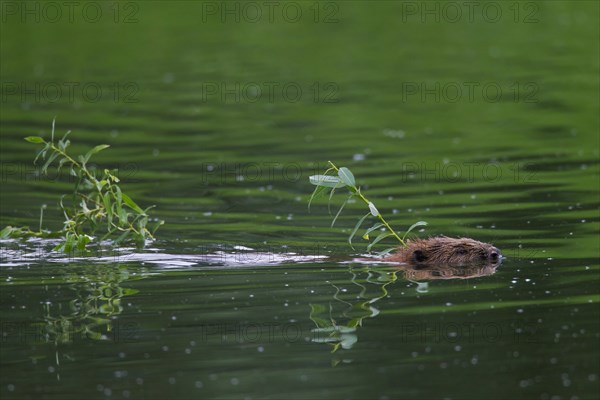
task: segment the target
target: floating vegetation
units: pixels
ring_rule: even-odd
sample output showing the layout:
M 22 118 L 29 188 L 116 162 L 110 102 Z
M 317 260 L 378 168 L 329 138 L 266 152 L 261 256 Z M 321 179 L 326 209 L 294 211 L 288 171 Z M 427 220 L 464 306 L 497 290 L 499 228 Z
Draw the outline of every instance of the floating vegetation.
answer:
M 45 237 L 59 237 L 64 240 L 53 249 L 59 251 L 70 252 L 74 250 L 85 250 L 86 246 L 98 235 L 101 240 L 112 239 L 115 245 L 125 241 L 134 241 L 139 245 L 143 245 L 146 239 L 153 239 L 153 234 L 164 221 L 158 220 L 152 230 L 148 228 L 149 217 L 148 212 L 153 206 L 143 209 L 121 190 L 116 170 L 105 169 L 100 172 L 88 166 L 92 156 L 110 147 L 106 144 L 97 145 L 85 154 L 75 157 L 69 154 L 67 150 L 71 143 L 68 137 L 70 130 L 59 140 L 55 142 L 55 121 L 53 121 L 50 142 L 39 136 L 30 136 L 25 138 L 27 142 L 44 145 L 34 160 L 34 165 L 40 160 L 44 161 L 40 171 L 46 176 L 50 166 L 55 166 L 58 174 L 62 170 L 67 170 L 69 174 L 75 178 L 75 184 L 69 205 L 65 204 L 65 194 L 60 199 L 59 204 L 65 219 L 62 230 L 54 232 L 42 229 L 44 205 L 40 213 L 39 231 L 33 231 L 28 227 L 16 227 L 8 226 L 0 231 L 0 238 Z
M 353 174 L 348 168 L 344 167 L 339 168 L 329 160 L 330 167 L 322 175 L 314 175 L 309 177 L 310 183 L 316 186 L 309 200 L 308 206 L 310 211 L 310 206 L 314 198 L 324 194 L 327 190 L 331 189 L 329 193 L 329 202 L 330 202 L 337 188 L 347 188 L 350 194 L 340 207 L 331 224 L 332 227 L 350 199 L 356 197 L 366 204 L 369 210 L 357 223 L 351 233 L 348 239 L 350 246 L 354 249 L 352 245 L 352 241 L 358 231 L 366 220 L 370 217 L 376 217 L 379 221 L 365 231 L 361 238 L 369 241 L 371 233 L 376 231 L 380 233 L 371 241 L 367 247 L 367 251 L 371 251 L 372 247 L 384 239 L 392 237 L 398 241 L 401 245 L 406 246 L 406 237 L 412 230 L 418 227 L 427 225 L 426 221 L 420 221 L 410 226 L 406 232 L 401 236 L 393 229 L 381 214 L 373 202 L 367 199 L 356 184 L 355 178 Z M 386 254 L 396 249 L 392 247 L 378 253 L 381 255 Z M 332 172 L 337 175 L 327 175 Z

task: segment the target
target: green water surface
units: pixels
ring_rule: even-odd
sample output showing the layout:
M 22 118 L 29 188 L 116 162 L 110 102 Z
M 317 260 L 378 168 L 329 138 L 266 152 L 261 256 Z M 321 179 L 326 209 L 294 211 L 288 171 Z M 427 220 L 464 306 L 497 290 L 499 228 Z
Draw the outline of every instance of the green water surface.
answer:
M 0 225 L 37 227 L 40 205 L 47 204 L 43 226 L 59 230 L 62 220 L 56 202 L 74 183 L 52 169 L 45 179 L 31 163 L 37 147 L 21 139 L 32 134 L 48 138 L 54 117 L 60 134 L 70 129 L 75 154 L 103 142 L 112 146 L 94 158 L 99 168 L 120 168 L 121 186 L 142 206 L 156 205 L 152 215 L 167 221 L 146 249 L 94 247 L 86 258 L 52 252 L 54 240 L 0 241 L 0 306 L 2 330 L 0 393 L 2 399 L 590 399 L 600 397 L 599 246 L 599 7 L 596 1 L 484 2 L 408 2 L 378 1 L 286 2 L 271 7 L 261 2 L 81 2 L 71 11 L 60 2 L 2 2 L 0 44 L 2 92 L 0 121 L 1 167 Z M 469 236 L 498 246 L 507 260 L 490 276 L 414 282 L 394 266 L 355 260 L 368 244 L 357 236 L 354 251 L 345 240 L 365 210 L 363 203 L 349 203 L 332 229 L 326 198 L 314 202 L 309 213 L 306 205 L 312 189 L 307 176 L 324 171 L 328 159 L 351 168 L 364 192 L 399 231 L 422 219 L 429 225 L 417 235 Z M 345 196 L 340 193 L 333 200 L 339 206 Z

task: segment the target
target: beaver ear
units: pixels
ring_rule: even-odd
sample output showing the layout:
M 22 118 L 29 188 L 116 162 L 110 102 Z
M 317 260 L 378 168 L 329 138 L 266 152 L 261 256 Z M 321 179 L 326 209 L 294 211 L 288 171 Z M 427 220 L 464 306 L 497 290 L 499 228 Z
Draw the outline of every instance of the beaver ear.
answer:
M 413 253 L 413 260 L 416 262 L 422 262 L 426 260 L 426 257 L 424 253 L 420 250 L 415 250 Z

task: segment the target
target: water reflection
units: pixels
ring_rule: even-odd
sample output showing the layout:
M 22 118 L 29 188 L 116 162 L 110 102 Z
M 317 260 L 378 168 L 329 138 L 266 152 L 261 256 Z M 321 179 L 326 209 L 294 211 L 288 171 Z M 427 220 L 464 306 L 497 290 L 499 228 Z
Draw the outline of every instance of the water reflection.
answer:
M 379 269 L 368 265 L 356 266 L 350 263 L 348 271 L 351 277 L 349 281 L 341 282 L 349 287 L 343 287 L 339 284 L 330 283 L 335 290 L 331 301 L 327 304 L 311 304 L 310 319 L 317 325 L 312 331 L 314 335 L 312 341 L 319 343 L 328 343 L 332 348 L 332 352 L 336 352 L 339 348 L 350 349 L 358 340 L 356 332 L 365 318 L 373 318 L 379 314 L 379 310 L 373 304 L 388 294 L 387 286 L 397 280 L 398 270 L 392 270 L 388 268 Z M 359 294 L 351 294 L 358 290 Z M 359 298 L 363 301 L 355 301 Z
M 425 266 L 417 268 L 407 265 L 403 265 L 399 266 L 402 270 L 406 279 L 416 281 L 438 280 L 451 279 L 465 279 L 488 276 L 494 274 L 500 264 L 493 264 L 482 264 L 462 266 L 458 267 L 454 266 Z
M 121 284 L 132 279 L 139 279 L 144 276 L 138 270 L 135 277 L 131 276 L 128 266 L 121 264 L 106 265 L 88 265 L 83 272 L 78 269 L 64 270 L 64 280 L 69 286 L 70 294 L 66 295 L 67 299 L 55 303 L 49 301 L 44 304 L 44 341 L 49 343 L 62 344 L 70 343 L 79 338 L 97 340 L 110 340 L 113 332 L 113 318 L 123 311 L 121 303 L 123 298 L 139 292 L 133 289 L 123 288 Z
M 330 283 L 335 290 L 332 296 L 332 301 L 326 304 L 310 304 L 310 318 L 316 326 L 312 331 L 314 335 L 312 341 L 316 343 L 327 343 L 331 348 L 331 352 L 335 354 L 339 349 L 350 350 L 358 341 L 357 329 L 361 327 L 364 319 L 376 317 L 381 312 L 374 304 L 385 297 L 389 296 L 388 286 L 399 280 L 399 276 L 415 284 L 414 289 L 418 294 L 425 294 L 429 291 L 428 281 L 454 279 L 464 279 L 488 276 L 494 274 L 499 264 L 481 264 L 459 267 L 439 266 L 414 266 L 396 263 L 389 265 L 349 264 L 348 271 L 350 279 L 342 282 Z M 350 362 L 350 360 L 342 360 L 338 359 L 333 361 L 334 366 L 341 362 Z

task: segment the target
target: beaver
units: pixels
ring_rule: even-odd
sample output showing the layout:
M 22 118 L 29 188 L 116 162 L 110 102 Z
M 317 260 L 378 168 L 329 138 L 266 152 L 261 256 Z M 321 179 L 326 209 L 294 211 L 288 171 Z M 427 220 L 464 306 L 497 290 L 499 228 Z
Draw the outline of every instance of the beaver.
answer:
M 415 269 L 430 267 L 474 267 L 487 265 L 494 266 L 498 266 L 502 260 L 502 256 L 499 250 L 491 244 L 481 242 L 468 238 L 453 238 L 442 236 L 425 239 L 416 239 L 407 241 L 406 246 L 402 246 L 396 252 L 386 256 L 384 260 L 390 262 L 397 262 L 407 264 L 411 266 Z

